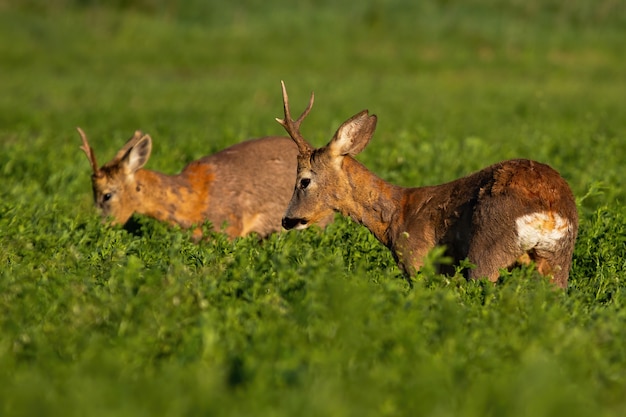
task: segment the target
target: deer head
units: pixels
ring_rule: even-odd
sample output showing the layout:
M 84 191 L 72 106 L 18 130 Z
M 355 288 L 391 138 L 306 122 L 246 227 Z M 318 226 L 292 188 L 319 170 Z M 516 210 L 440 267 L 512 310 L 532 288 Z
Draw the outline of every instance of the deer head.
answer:
M 112 224 L 124 224 L 136 210 L 139 202 L 135 200 L 136 193 L 131 191 L 142 185 L 135 182 L 134 173 L 142 168 L 149 159 L 152 147 L 151 137 L 137 130 L 131 139 L 120 149 L 112 160 L 99 168 L 93 150 L 90 146 L 84 132 L 81 128 L 77 128 L 84 144 L 80 147 L 85 153 L 92 168 L 92 176 L 91 174 L 94 201 L 104 218 L 112 217 Z
M 285 116 L 284 119 L 276 119 L 284 128 L 298 146 L 299 152 L 297 178 L 294 192 L 282 222 L 284 229 L 301 229 L 337 211 L 347 215 L 346 202 L 350 195 L 350 184 L 343 168 L 345 156 L 353 156 L 361 152 L 369 142 L 376 128 L 377 118 L 366 110 L 360 112 L 349 119 L 341 125 L 329 143 L 321 148 L 315 149 L 305 140 L 300 132 L 300 125 L 311 109 L 314 98 L 312 93 L 308 106 L 299 118 L 295 121 L 291 118 L 287 92 L 284 84 L 281 80 Z

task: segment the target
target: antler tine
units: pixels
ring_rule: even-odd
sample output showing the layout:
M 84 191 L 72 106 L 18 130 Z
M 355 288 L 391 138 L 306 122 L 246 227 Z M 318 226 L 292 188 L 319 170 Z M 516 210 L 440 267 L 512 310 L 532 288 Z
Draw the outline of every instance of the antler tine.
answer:
M 307 117 L 311 110 L 314 102 L 314 93 L 312 92 L 307 108 L 303 112 L 297 120 L 293 120 L 290 113 L 288 97 L 284 81 L 281 80 L 282 93 L 283 97 L 284 111 L 285 116 L 284 119 L 276 118 L 276 121 L 281 124 L 296 143 L 301 151 L 301 152 L 311 148 L 302 136 L 300 132 L 300 126 L 303 120 Z
M 86 135 L 83 130 L 79 127 L 76 128 L 81 137 L 83 145 L 79 148 L 84 151 L 91 165 L 94 174 L 97 174 L 99 171 L 98 165 L 93 150 L 90 146 L 87 139 Z

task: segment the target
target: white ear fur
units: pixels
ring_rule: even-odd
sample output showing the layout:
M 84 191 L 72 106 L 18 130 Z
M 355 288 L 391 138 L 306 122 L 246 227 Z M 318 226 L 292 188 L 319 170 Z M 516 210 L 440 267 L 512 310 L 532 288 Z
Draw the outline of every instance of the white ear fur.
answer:
M 367 145 L 372 137 L 376 127 L 377 119 L 375 115 L 369 115 L 366 109 L 346 121 L 339 127 L 333 138 L 328 145 L 333 156 L 342 156 L 349 155 L 353 156 L 361 152 Z
M 151 137 L 148 135 L 144 135 L 139 141 L 130 148 L 124 157 L 124 164 L 128 173 L 133 173 L 142 168 L 147 162 L 151 154 L 152 144 Z

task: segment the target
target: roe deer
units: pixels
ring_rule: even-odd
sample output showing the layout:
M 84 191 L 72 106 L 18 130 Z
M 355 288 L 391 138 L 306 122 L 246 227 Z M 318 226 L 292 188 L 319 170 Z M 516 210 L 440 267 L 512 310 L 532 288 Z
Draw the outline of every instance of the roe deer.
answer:
M 186 228 L 196 226 L 193 238 L 197 240 L 202 237 L 201 224 L 209 220 L 217 231 L 226 223 L 225 233 L 232 238 L 255 232 L 262 238 L 281 229 L 281 218 L 292 194 L 297 166 L 297 148 L 288 137 L 268 137 L 242 142 L 212 155 L 206 156 L 187 165 L 180 174 L 170 176 L 143 168 L 150 156 L 152 145 L 151 137 L 139 131 L 120 149 L 112 160 L 100 167 L 82 129 L 77 128 L 83 143 L 81 149 L 85 152 L 93 170 L 91 178 L 95 203 L 103 217 L 112 217 L 112 224 L 125 224 L 134 213 L 142 214 Z M 331 218 L 320 221 L 322 227 Z
M 494 282 L 499 278 L 499 268 L 511 268 L 520 263 L 534 262 L 539 272 L 560 287 L 566 288 L 578 226 L 578 215 L 573 195 L 567 183 L 554 169 L 538 162 L 520 159 L 501 162 L 464 177 L 442 185 L 408 188 L 392 185 L 377 177 L 353 157 L 364 149 L 373 135 L 378 118 L 364 110 L 344 122 L 326 146 L 315 150 L 300 134 L 300 125 L 311 109 L 314 99 L 312 93 L 308 106 L 296 121 L 291 118 L 285 85 L 281 81 L 284 107 L 284 119 L 275 119 L 284 127 L 299 149 L 296 186 L 282 222 L 284 229 L 301 229 L 332 212 L 338 212 L 367 227 L 377 239 L 390 249 L 400 268 L 409 276 L 422 266 L 425 255 L 436 246 L 444 246 L 447 254 L 457 263 L 467 258 L 476 267 L 465 274 L 471 279 L 485 277 Z M 440 271 L 448 273 L 453 272 L 452 267 L 440 265 Z

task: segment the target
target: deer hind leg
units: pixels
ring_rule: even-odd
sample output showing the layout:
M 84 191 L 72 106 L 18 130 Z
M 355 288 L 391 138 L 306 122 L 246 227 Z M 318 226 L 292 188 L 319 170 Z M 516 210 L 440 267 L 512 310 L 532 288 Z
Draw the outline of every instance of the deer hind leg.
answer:
M 550 251 L 535 249 L 528 252 L 518 259 L 518 264 L 525 264 L 534 263 L 538 272 L 542 275 L 550 278 L 551 282 L 561 288 L 566 288 L 568 280 L 571 260 L 573 248 L 566 247 L 558 251 Z
M 469 279 L 487 278 L 492 282 L 496 282 L 500 276 L 500 269 L 505 269 L 517 262 L 517 253 L 505 247 L 494 245 L 489 248 L 481 250 L 470 249 L 468 256 L 469 259 L 476 267 L 469 272 Z
M 520 254 L 520 250 L 514 251 L 507 250 L 504 248 L 492 247 L 490 251 L 475 252 L 471 255 L 470 260 L 475 259 L 476 266 L 470 273 L 470 278 L 475 279 L 487 277 L 490 281 L 495 282 L 499 279 L 501 269 L 511 270 L 522 265 L 527 265 L 534 264 L 541 275 L 553 277 L 554 281 L 561 270 L 555 261 L 552 253 L 542 252 L 533 250 Z
M 561 288 L 566 288 L 568 280 L 570 266 L 569 262 L 571 255 L 564 252 L 555 252 L 536 250 L 525 252 L 520 256 L 513 252 L 502 250 L 494 250 L 487 253 L 471 255 L 470 260 L 475 259 L 476 268 L 470 271 L 470 278 L 475 279 L 487 277 L 490 281 L 495 282 L 499 279 L 500 273 L 500 269 L 512 269 L 521 265 L 527 265 L 534 263 L 538 272 L 542 275 L 550 278 L 552 283 Z
M 517 242 L 517 234 L 513 227 L 501 227 L 503 222 L 497 222 L 499 226 L 497 230 L 486 228 L 482 228 L 474 231 L 468 250 L 467 255 L 470 262 L 476 266 L 472 269 L 468 273 L 470 279 L 488 278 L 490 281 L 495 282 L 500 278 L 500 269 L 506 269 L 515 263 L 522 252 Z

